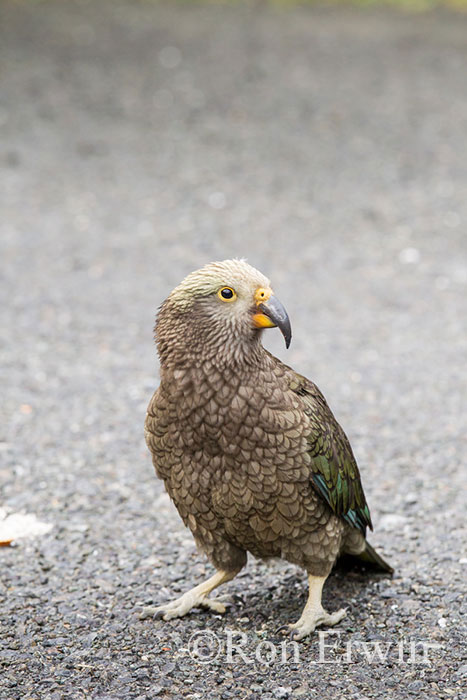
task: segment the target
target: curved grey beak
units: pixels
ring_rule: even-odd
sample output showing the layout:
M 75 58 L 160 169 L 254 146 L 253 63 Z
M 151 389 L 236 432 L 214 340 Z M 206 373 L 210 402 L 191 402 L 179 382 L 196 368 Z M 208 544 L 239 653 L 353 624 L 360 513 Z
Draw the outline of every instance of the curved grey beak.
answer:
M 289 348 L 292 336 L 291 325 L 288 315 L 283 305 L 275 296 L 271 296 L 266 302 L 261 302 L 257 307 L 260 312 L 269 319 L 273 326 L 277 326 L 283 334 L 285 340 L 286 348 Z

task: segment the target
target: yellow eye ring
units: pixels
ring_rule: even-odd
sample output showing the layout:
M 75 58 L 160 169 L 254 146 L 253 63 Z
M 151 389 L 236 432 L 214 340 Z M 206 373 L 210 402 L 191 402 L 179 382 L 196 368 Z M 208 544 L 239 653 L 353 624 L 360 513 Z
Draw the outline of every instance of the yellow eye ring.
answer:
M 217 295 L 222 301 L 227 302 L 232 302 L 236 300 L 237 296 L 235 292 L 232 288 L 228 287 L 222 287 L 217 293 Z

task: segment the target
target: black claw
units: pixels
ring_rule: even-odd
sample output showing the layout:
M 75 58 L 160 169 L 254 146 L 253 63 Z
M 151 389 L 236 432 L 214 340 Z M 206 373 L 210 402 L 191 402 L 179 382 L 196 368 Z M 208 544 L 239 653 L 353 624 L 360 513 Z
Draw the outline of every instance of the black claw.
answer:
M 162 619 L 165 613 L 166 612 L 162 610 L 158 610 L 160 611 L 155 612 L 153 616 L 153 619 L 158 620 L 158 619 Z

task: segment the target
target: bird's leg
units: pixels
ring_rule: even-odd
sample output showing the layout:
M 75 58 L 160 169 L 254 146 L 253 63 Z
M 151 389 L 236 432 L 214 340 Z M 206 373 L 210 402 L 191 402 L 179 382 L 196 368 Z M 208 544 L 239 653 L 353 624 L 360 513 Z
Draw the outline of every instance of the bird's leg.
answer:
M 173 601 L 157 607 L 145 607 L 139 617 L 143 619 L 150 617 L 162 618 L 165 620 L 183 616 L 187 613 L 194 607 L 199 606 L 208 608 L 217 613 L 224 613 L 226 609 L 225 605 L 217 599 L 211 599 L 207 597 L 211 591 L 220 585 L 234 578 L 240 569 L 229 571 L 219 570 L 211 577 Z
M 308 599 L 300 618 L 296 623 L 289 625 L 292 630 L 292 635 L 293 639 L 299 640 L 312 633 L 316 627 L 322 625 L 333 626 L 340 622 L 346 614 L 346 610 L 342 609 L 336 612 L 331 614 L 325 611 L 321 604 L 322 589 L 327 577 L 325 576 L 316 576 L 308 574 L 309 590 Z

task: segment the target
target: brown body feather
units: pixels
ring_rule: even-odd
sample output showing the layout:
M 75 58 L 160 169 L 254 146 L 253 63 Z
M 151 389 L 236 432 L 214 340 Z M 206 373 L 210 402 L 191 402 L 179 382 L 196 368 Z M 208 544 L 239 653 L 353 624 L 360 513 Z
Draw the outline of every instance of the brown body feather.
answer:
M 225 372 L 208 361 L 196 366 L 185 360 L 185 368 L 166 368 L 160 385 L 149 405 L 145 428 L 147 441 L 158 476 L 162 479 L 184 522 L 190 528 L 197 543 L 217 567 L 229 570 L 244 562 L 246 550 L 258 557 L 280 557 L 297 564 L 316 575 L 327 575 L 340 551 L 347 548 L 355 553 L 364 549 L 364 536 L 334 512 L 313 483 L 316 458 L 325 453 L 340 439 L 345 450 L 348 443 L 318 389 L 310 382 L 306 383 L 307 395 L 303 397 L 304 379 L 261 348 L 255 363 L 236 371 Z M 356 465 L 353 460 L 353 474 L 363 495 Z M 320 410 L 310 410 L 312 399 Z

